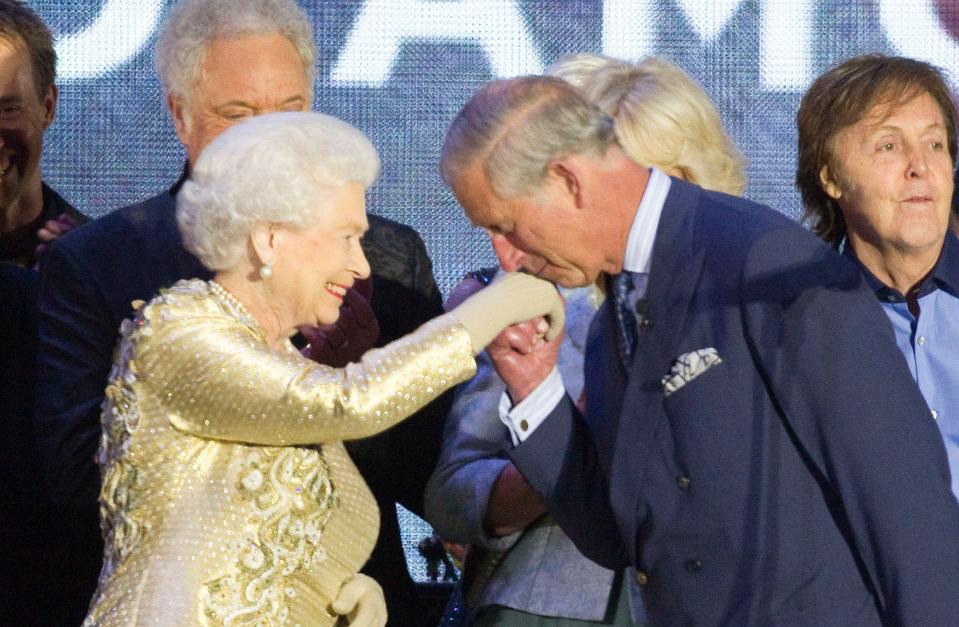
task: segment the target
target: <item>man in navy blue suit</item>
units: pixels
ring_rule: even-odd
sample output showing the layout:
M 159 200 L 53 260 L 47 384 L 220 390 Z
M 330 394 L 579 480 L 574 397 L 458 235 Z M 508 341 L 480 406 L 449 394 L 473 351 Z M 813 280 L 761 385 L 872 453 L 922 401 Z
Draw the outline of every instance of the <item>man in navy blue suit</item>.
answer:
M 540 76 L 490 83 L 474 96 L 454 120 L 443 149 L 442 172 L 472 222 L 488 230 L 504 269 L 529 271 L 565 286 L 587 285 L 607 275 L 608 299 L 595 318 L 587 344 L 585 413 L 580 414 L 554 368 L 557 342 L 546 342 L 533 322 L 507 331 L 489 351 L 508 388 L 500 413 L 516 445 L 509 455 L 584 554 L 607 568 L 635 567 L 650 625 L 947 625 L 959 618 L 959 506 L 951 494 L 949 468 L 934 422 L 894 343 L 890 328 L 855 266 L 778 212 L 741 199 L 703 190 L 631 161 L 617 145 L 610 120 L 564 83 Z

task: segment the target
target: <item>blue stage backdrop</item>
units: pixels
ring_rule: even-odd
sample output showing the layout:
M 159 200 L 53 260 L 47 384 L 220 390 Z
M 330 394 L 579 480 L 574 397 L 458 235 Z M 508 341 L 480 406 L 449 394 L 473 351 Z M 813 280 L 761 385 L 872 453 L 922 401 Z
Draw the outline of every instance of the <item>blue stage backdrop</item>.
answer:
M 717 104 L 728 129 L 749 161 L 747 196 L 798 218 L 801 206 L 793 184 L 796 136 L 793 120 L 802 92 L 816 75 L 844 57 L 876 51 L 922 58 L 944 68 L 954 82 L 959 75 L 959 7 L 954 0 L 465 0 L 299 0 L 312 18 L 319 49 L 315 109 L 343 118 L 367 132 L 381 153 L 384 171 L 368 197 L 370 210 L 416 227 L 427 240 L 439 285 L 446 293 L 465 271 L 495 261 L 483 234 L 471 228 L 437 174 L 438 152 L 450 120 L 476 88 L 495 77 L 537 73 L 563 53 L 590 51 L 631 59 L 653 54 L 675 61 L 698 79 Z M 57 119 L 45 139 L 44 176 L 62 195 L 91 216 L 98 216 L 169 187 L 179 174 L 184 157 L 168 118 L 152 61 L 156 32 L 172 2 L 161 0 L 40 0 L 31 2 L 54 31 L 58 41 L 60 98 Z

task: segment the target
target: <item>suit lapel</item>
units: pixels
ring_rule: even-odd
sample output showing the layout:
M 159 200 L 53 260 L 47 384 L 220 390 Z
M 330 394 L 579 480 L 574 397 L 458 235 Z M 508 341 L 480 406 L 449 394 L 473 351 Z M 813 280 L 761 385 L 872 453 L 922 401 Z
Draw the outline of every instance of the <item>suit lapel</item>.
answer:
M 664 395 L 661 379 L 668 372 L 677 353 L 689 307 L 701 276 L 705 255 L 703 250 L 695 251 L 694 235 L 698 203 L 703 190 L 673 178 L 657 230 L 646 298 L 648 304 L 646 322 L 640 321 L 638 341 L 621 400 L 615 404 L 619 412 L 614 435 L 601 444 L 613 452 L 610 464 L 613 469 L 629 468 L 631 472 L 614 471 L 609 474 L 611 502 L 622 504 L 617 516 L 623 525 L 624 538 L 636 557 L 640 548 L 635 546 L 638 525 L 642 523 L 645 515 L 640 494 L 650 459 L 658 454 L 657 433 L 665 423 Z

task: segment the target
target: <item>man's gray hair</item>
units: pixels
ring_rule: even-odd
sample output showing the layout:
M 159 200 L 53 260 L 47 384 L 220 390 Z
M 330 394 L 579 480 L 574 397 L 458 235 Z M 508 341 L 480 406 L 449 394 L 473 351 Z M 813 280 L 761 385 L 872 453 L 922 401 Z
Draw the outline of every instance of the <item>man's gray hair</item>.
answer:
M 235 267 L 246 252 L 247 239 L 254 225 L 265 223 L 279 224 L 292 228 L 307 228 L 316 223 L 320 211 L 326 210 L 324 198 L 350 182 L 358 182 L 368 189 L 379 173 L 380 162 L 375 148 L 362 132 L 342 120 L 315 112 L 282 112 L 256 116 L 229 128 L 206 146 L 177 196 L 177 220 L 186 248 L 211 270 L 218 271 Z
M 476 159 L 482 159 L 484 171 L 493 189 L 498 195 L 508 198 L 528 194 L 536 190 L 545 178 L 549 162 L 568 155 L 589 153 L 602 154 L 616 141 L 612 119 L 562 79 L 540 76 L 527 76 L 489 82 L 464 106 L 452 123 L 443 146 L 440 166 L 442 178 L 451 186 Z
M 294 46 L 301 60 L 312 93 L 316 72 L 316 49 L 311 25 L 307 16 L 294 0 L 182 0 L 174 6 L 161 30 L 156 46 L 156 67 L 166 94 L 179 96 L 188 100 L 198 80 L 207 47 L 212 40 L 219 37 L 234 37 L 241 35 L 279 33 L 286 36 Z

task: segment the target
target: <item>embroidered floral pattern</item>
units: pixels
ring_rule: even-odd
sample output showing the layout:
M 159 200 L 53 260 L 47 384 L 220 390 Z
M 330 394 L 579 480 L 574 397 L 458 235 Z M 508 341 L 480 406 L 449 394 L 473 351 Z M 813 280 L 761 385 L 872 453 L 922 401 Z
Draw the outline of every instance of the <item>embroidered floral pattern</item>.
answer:
M 235 542 L 229 549 L 237 558 L 229 573 L 206 584 L 202 592 L 202 605 L 206 618 L 217 625 L 285 625 L 288 612 L 287 601 L 295 596 L 295 591 L 285 583 L 286 578 L 300 568 L 307 568 L 327 558 L 321 543 L 322 531 L 338 503 L 326 461 L 316 450 L 299 448 L 271 449 L 251 447 L 249 453 L 230 469 L 240 497 L 251 502 L 256 519 L 242 541 Z
M 134 347 L 139 336 L 150 332 L 143 301 L 133 302 L 136 312 L 135 318 L 124 320 L 121 325 L 118 352 L 108 380 L 101 415 L 102 436 L 97 461 L 103 466 L 103 484 L 100 494 L 100 506 L 106 541 L 104 574 L 109 573 L 140 541 L 148 526 L 131 513 L 138 493 L 142 488 L 142 482 L 133 466 L 123 461 L 139 423 L 135 391 L 133 387 L 137 374 L 136 363 L 133 358 Z

